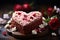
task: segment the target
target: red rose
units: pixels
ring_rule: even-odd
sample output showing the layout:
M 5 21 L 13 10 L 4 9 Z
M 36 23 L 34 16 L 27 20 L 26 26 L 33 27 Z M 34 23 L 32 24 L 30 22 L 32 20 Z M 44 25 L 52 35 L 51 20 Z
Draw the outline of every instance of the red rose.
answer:
M 51 16 L 53 11 L 53 8 L 49 7 L 47 10 L 48 17 L 49 16 Z
M 27 3 L 26 3 L 22 5 L 24 6 L 23 7 L 24 11 L 31 10 L 31 6 Z
M 13 11 L 17 11 L 22 10 L 22 6 L 20 4 L 16 4 L 13 9 L 15 10 Z
M 58 29 L 59 25 L 60 27 L 60 23 L 58 19 L 59 18 L 54 18 L 50 20 L 49 23 L 48 23 L 51 29 L 54 30 Z

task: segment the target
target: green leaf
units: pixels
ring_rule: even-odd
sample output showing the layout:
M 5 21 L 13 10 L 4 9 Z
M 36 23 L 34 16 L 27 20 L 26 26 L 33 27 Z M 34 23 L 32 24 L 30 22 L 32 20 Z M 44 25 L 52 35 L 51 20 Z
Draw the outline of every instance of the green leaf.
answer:
M 47 18 L 45 21 L 47 24 L 50 20 L 50 18 Z

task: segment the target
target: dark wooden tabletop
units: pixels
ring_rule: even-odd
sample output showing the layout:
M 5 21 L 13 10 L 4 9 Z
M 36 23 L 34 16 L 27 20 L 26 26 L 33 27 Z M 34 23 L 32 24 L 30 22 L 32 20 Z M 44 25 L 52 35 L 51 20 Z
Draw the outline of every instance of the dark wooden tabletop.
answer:
M 17 39 L 11 36 L 9 36 L 9 40 L 59 40 L 57 36 L 53 36 L 49 35 L 49 36 L 40 37 L 31 39 Z

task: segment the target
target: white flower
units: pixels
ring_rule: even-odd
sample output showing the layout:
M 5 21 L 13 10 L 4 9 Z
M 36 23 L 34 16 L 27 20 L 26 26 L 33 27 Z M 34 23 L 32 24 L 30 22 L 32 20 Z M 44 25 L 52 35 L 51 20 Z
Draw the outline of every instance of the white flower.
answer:
M 12 33 L 14 31 L 16 31 L 16 27 L 15 27 L 11 29 Z
M 56 33 L 52 33 L 52 36 L 56 36 Z
M 44 28 L 44 25 L 42 24 L 38 26 L 41 28 Z
M 43 17 L 42 18 L 43 20 L 47 20 Z
M 42 21 L 43 24 L 40 24 L 39 27 L 42 28 L 43 28 L 48 25 L 46 22 Z
M 32 30 L 32 34 L 37 34 L 37 31 L 36 30 Z
M 59 12 L 60 14 L 60 8 L 57 8 L 55 5 L 54 7 L 54 11 L 55 9 L 57 14 Z
M 55 9 L 57 10 L 56 13 L 58 13 L 60 9 L 59 8 Z
M 56 8 L 58 7 L 54 6 L 54 10 L 58 9 Z
M 46 22 L 42 21 L 44 26 L 47 26 L 48 24 Z

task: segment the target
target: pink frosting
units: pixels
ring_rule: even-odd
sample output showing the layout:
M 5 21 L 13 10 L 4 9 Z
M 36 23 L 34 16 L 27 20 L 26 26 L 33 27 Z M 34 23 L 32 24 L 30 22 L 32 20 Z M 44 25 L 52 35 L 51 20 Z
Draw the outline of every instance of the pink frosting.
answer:
M 28 24 L 37 19 L 41 18 L 42 15 L 41 14 L 39 11 L 35 11 L 28 13 L 21 11 L 15 11 L 12 16 L 12 19 L 19 24 L 23 26 L 27 25 Z

